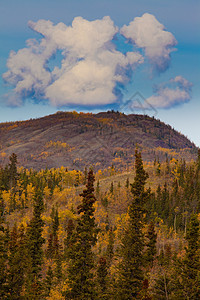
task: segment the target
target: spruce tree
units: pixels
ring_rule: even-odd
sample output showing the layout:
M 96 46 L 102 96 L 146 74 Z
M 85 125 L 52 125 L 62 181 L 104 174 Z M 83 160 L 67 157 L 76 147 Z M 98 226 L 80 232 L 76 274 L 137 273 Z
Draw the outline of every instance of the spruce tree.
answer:
M 52 259 L 57 258 L 60 248 L 59 242 L 58 239 L 59 218 L 58 213 L 58 209 L 55 209 L 53 205 L 53 207 L 50 216 L 51 216 L 51 220 L 52 220 L 50 228 L 51 228 L 51 230 L 48 241 L 47 249 L 46 254 L 47 258 L 48 258 Z
M 153 266 L 153 262 L 156 254 L 156 248 L 157 234 L 156 234 L 154 225 L 153 221 L 151 221 L 148 227 L 147 233 L 146 236 L 147 241 L 146 244 L 145 258 L 151 268 Z
M 63 256 L 61 252 L 61 246 L 59 242 L 58 236 L 59 222 L 58 209 L 55 209 L 53 205 L 52 211 L 50 215 L 52 220 L 51 227 L 51 232 L 48 240 L 48 244 L 46 254 L 47 257 L 51 259 L 55 262 L 54 277 L 54 283 L 57 284 L 61 281 L 62 277 L 62 260 Z
M 119 276 L 117 290 L 119 299 L 135 299 L 139 296 L 142 289 L 144 278 L 143 268 L 145 264 L 145 260 L 143 256 L 144 245 L 145 245 L 143 232 L 142 232 L 144 224 L 144 204 L 149 197 L 149 191 L 145 191 L 145 185 L 148 175 L 144 169 L 142 160 L 141 155 L 136 148 L 135 155 L 135 167 L 136 173 L 133 184 L 131 184 L 131 191 L 133 196 L 131 205 L 128 210 L 129 222 L 121 242 L 121 247 L 120 252 L 121 256 L 121 260 L 119 264 Z
M 67 252 L 68 260 L 69 258 L 68 275 L 68 280 L 69 290 L 66 294 L 66 299 L 96 299 L 95 294 L 94 276 L 93 272 L 94 268 L 94 256 L 92 250 L 92 248 L 95 244 L 97 240 L 97 230 L 95 222 L 94 213 L 94 204 L 95 200 L 94 191 L 94 177 L 93 172 L 91 169 L 88 174 L 87 182 L 86 187 L 80 195 L 82 198 L 82 202 L 77 208 L 79 216 L 77 223 L 76 230 L 72 234 L 71 241 L 71 245 Z
M 100 190 L 99 180 L 97 181 L 96 190 L 96 196 L 99 196 Z
M 73 235 L 75 227 L 74 223 L 72 219 L 69 219 L 67 224 L 67 228 L 66 229 L 67 235 L 64 241 L 64 257 L 67 258 L 68 256 L 68 254 L 73 244 L 74 234 Z
M 42 219 L 42 213 L 44 208 L 42 192 L 38 189 L 35 194 L 34 201 L 34 207 L 33 216 L 28 226 L 27 231 L 26 245 L 29 250 L 29 268 L 27 269 L 26 284 L 26 296 L 29 299 L 41 299 L 42 286 L 41 279 L 41 274 L 43 259 L 43 245 L 45 241 L 42 234 L 44 223 Z
M 12 153 L 12 154 L 9 158 L 10 161 L 8 169 L 9 171 L 9 176 L 10 188 L 15 188 L 17 181 L 18 174 L 17 171 L 17 155 L 14 153 Z
M 6 227 L 4 216 L 4 209 L 3 202 L 0 198 L 0 299 L 6 299 L 8 291 L 7 282 L 7 269 L 8 251 L 8 229 L 7 231 L 5 225 Z
M 25 239 L 24 228 L 22 224 L 18 230 L 16 225 L 17 224 L 15 224 L 10 234 L 9 248 L 8 269 L 8 285 L 9 295 L 10 299 L 22 299 L 22 296 L 21 296 L 24 283 L 24 277 L 26 265 L 26 258 L 28 249 L 25 248 Z
M 129 178 L 127 177 L 125 186 L 128 190 L 129 186 Z
M 114 254 L 114 235 L 112 227 L 111 226 L 109 230 L 108 245 L 106 250 L 106 254 L 107 264 L 110 265 L 112 261 Z
M 45 280 L 44 284 L 45 286 L 45 296 L 48 297 L 50 293 L 52 287 L 53 281 L 53 272 L 51 266 L 49 266 L 48 269 Z
M 185 257 L 181 261 L 177 259 L 177 274 L 179 278 L 179 283 L 176 285 L 180 288 L 175 290 L 175 295 L 181 295 L 183 299 L 190 299 L 192 300 L 199 299 L 200 291 L 200 243 L 200 225 L 198 219 L 196 215 L 192 215 L 190 221 L 187 231 L 186 238 L 188 245 L 186 251 Z
M 111 182 L 110 189 L 110 193 L 113 194 L 114 190 L 114 186 L 113 182 Z
M 108 290 L 107 291 L 108 287 L 108 268 L 106 259 L 104 257 L 100 257 L 99 262 L 98 260 L 97 277 L 98 290 L 98 294 L 97 298 L 103 300 L 109 299 Z

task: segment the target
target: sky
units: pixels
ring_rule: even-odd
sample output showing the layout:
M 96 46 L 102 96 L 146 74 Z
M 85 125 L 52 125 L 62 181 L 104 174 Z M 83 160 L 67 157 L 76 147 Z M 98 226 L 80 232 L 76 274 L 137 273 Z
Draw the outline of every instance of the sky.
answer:
M 200 0 L 103 0 L 99 1 L 95 0 L 0 0 L 0 122 L 30 119 L 52 114 L 58 111 L 98 112 L 113 109 L 128 113 L 148 114 L 170 125 L 185 135 L 198 146 L 200 146 L 200 29 Z

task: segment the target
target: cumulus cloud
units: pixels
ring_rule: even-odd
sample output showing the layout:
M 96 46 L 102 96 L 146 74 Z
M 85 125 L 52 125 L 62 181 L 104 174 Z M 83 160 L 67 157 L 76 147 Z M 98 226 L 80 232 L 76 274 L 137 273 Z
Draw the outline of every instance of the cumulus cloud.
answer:
M 155 94 L 150 97 L 146 99 L 145 103 L 143 104 L 143 108 L 149 109 L 150 107 L 167 109 L 187 102 L 190 101 L 191 97 L 191 92 L 192 84 L 186 79 L 181 76 L 176 76 L 178 77 L 173 78 L 168 82 L 155 87 Z
M 102 20 L 88 21 L 80 17 L 73 19 L 72 26 L 67 26 L 62 23 L 55 25 L 51 21 L 41 20 L 37 22 L 29 22 L 29 27 L 43 36 L 39 43 L 35 39 L 27 41 L 27 48 L 22 49 L 17 52 L 12 51 L 7 62 L 8 70 L 3 76 L 4 80 L 14 86 L 14 92 L 22 97 L 33 96 L 39 98 L 45 98 L 49 99 L 50 103 L 56 106 L 72 104 L 87 105 L 101 105 L 113 103 L 117 100 L 116 83 L 125 83 L 127 79 L 126 72 L 128 68 L 134 69 L 134 67 L 143 62 L 143 56 L 137 52 L 129 52 L 124 54 L 116 50 L 112 40 L 118 29 L 110 18 L 105 16 Z M 60 68 L 56 67 L 51 71 L 48 67 L 48 60 L 55 54 L 57 50 L 61 51 L 63 57 Z M 11 103 L 12 97 L 9 101 Z
M 173 49 L 177 42 L 173 35 L 169 32 L 165 30 L 164 26 L 151 14 L 146 13 L 141 17 L 137 17 L 131 22 L 130 22 L 128 26 L 125 25 L 122 27 L 120 32 L 127 38 L 131 40 L 138 48 L 144 48 L 145 54 L 148 58 L 154 69 L 160 72 L 164 71 L 168 68 L 170 61 L 170 53 L 175 50 Z
M 17 106 L 22 105 L 22 99 L 30 96 L 40 101 L 47 98 L 51 104 L 55 106 L 72 105 L 104 105 L 113 103 L 117 101 L 121 92 L 117 85 L 123 86 L 129 81 L 134 69 L 144 62 L 144 57 L 137 51 L 130 51 L 125 54 L 116 49 L 113 39 L 119 30 L 114 24 L 110 17 L 107 16 L 99 20 L 89 21 L 79 17 L 74 18 L 71 26 L 68 26 L 63 23 L 59 23 L 55 25 L 50 21 L 46 20 L 40 20 L 36 22 L 29 21 L 29 27 L 42 36 L 40 40 L 32 39 L 28 40 L 26 48 L 21 49 L 17 52 L 11 51 L 10 55 L 7 62 L 8 71 L 3 74 L 4 81 L 13 86 L 13 93 L 9 96 L 8 103 Z M 145 49 L 145 54 L 157 69 L 164 70 L 169 65 L 171 48 L 175 44 L 175 40 L 172 34 L 164 30 L 164 26 L 158 22 L 154 16 L 146 14 L 140 18 L 136 18 L 127 26 L 123 26 L 121 32 L 127 39 L 131 39 L 139 47 Z M 49 67 L 49 62 L 54 55 L 55 57 L 58 51 L 62 54 L 61 67 L 56 66 L 51 70 Z M 15 100 L 13 95 L 16 95 Z

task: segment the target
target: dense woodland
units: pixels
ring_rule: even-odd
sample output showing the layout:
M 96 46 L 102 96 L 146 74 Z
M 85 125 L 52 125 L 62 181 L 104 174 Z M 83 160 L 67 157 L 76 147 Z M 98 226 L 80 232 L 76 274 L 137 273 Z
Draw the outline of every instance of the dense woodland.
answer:
M 131 299 L 199 299 L 200 289 L 200 151 L 195 161 L 185 162 L 182 158 L 178 160 L 167 156 L 165 161 L 160 162 L 158 156 L 153 163 L 143 163 L 141 152 L 136 148 L 132 167 L 122 173 L 113 166 L 95 173 L 92 168 L 83 172 L 62 167 L 37 171 L 18 166 L 17 155 L 13 153 L 9 159 L 9 163 L 0 168 L 0 299 Z

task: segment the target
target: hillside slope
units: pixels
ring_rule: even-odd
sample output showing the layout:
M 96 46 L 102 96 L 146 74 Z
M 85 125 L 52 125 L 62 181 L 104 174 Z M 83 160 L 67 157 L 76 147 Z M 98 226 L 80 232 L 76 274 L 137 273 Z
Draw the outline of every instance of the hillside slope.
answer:
M 160 121 L 145 115 L 127 115 L 117 112 L 110 111 L 96 114 L 71 112 L 61 112 L 41 118 L 25 121 L 5 123 L 0 123 L 0 164 L 5 164 L 8 160 L 9 155 L 14 152 L 17 153 L 19 164 L 25 167 L 38 169 L 64 166 L 73 169 L 82 169 L 86 166 L 93 165 L 95 169 L 108 167 L 112 164 L 122 167 L 132 163 L 135 146 L 138 145 L 142 150 L 144 160 L 154 160 L 157 156 L 161 161 L 170 155 L 177 155 L 188 160 L 195 157 L 196 150 L 196 146 L 183 135 L 179 133 L 167 125 Z

